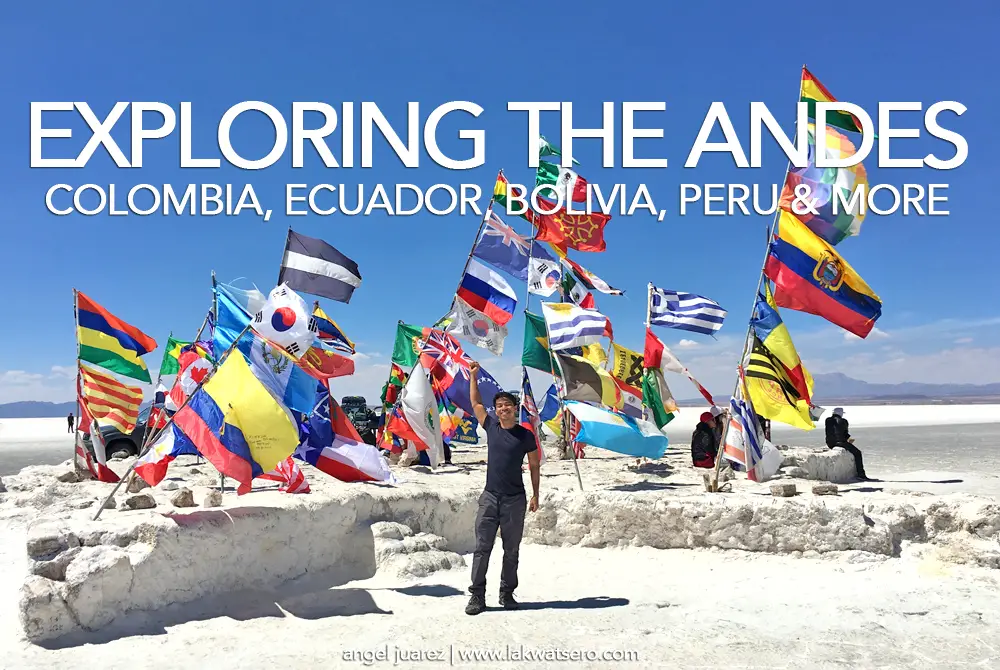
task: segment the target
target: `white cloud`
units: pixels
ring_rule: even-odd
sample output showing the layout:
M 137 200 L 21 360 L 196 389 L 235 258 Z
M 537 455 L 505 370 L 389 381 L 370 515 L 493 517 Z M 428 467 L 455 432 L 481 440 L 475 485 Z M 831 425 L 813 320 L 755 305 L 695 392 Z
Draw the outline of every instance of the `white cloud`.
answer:
M 831 359 L 811 359 L 805 362 L 813 373 L 840 372 L 854 378 L 877 383 L 923 382 L 928 383 L 962 383 L 983 384 L 1000 382 L 1000 347 L 984 348 L 966 348 L 951 348 L 925 353 L 908 353 L 896 351 L 888 355 L 876 355 L 865 353 Z
M 9 370 L 0 372 L 0 403 L 23 401 L 69 402 L 75 397 L 75 367 L 53 366 L 49 373 L 34 373 L 21 370 Z
M 870 341 L 873 340 L 886 339 L 890 337 L 890 336 L 887 332 L 883 331 L 877 327 L 873 327 L 866 339 Z M 843 337 L 846 342 L 856 342 L 862 340 L 862 338 L 848 331 L 843 331 Z
M 963 337 L 955 340 L 954 344 L 968 344 L 973 342 L 973 338 L 969 337 Z
M 686 339 L 682 339 L 677 344 L 678 348 L 693 348 L 699 346 L 699 343 L 693 340 Z

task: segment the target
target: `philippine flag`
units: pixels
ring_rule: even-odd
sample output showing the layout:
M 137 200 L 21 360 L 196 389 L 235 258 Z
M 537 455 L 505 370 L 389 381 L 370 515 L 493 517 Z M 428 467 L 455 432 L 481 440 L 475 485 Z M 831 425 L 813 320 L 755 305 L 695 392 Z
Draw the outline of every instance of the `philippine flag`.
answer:
M 517 304 L 516 294 L 506 280 L 499 274 L 471 258 L 458 290 L 458 296 L 473 308 L 481 312 L 501 326 L 511 320 Z

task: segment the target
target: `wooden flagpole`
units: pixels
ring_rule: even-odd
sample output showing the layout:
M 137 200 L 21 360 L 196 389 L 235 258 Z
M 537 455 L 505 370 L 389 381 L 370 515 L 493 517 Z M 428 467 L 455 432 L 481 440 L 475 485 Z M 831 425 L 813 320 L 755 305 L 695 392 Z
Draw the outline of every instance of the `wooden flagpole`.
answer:
M 751 348 L 753 329 L 753 320 L 761 287 L 765 280 L 765 270 L 767 261 L 770 255 L 770 247 L 782 210 L 778 201 L 773 219 L 767 230 L 767 239 L 761 268 L 756 289 L 754 294 L 747 331 L 739 364 L 742 366 Z M 724 425 L 720 441 L 712 485 L 714 490 L 718 491 L 718 479 L 723 449 L 729 428 L 728 420 Z M 783 189 L 789 175 L 792 161 L 788 160 L 786 167 L 786 171 L 781 183 Z M 796 105 L 795 126 L 795 141 L 798 142 L 798 108 Z M 734 398 L 740 389 L 741 381 L 738 375 L 733 394 Z M 800 89 L 799 100 L 802 95 L 802 76 L 800 72 Z M 802 70 L 806 70 L 806 65 L 802 64 Z M 744 399 L 750 403 L 749 395 Z
M 133 472 L 138 462 L 148 451 L 149 446 L 154 443 L 164 431 L 171 427 L 177 414 L 187 405 L 190 400 L 215 374 L 243 336 L 251 329 L 249 323 L 221 357 L 218 363 L 185 399 L 184 403 L 177 410 L 168 420 L 164 427 L 159 430 L 143 451 L 135 460 L 97 511 L 94 520 L 98 519 L 106 504 L 114 495 L 128 476 Z M 224 475 L 221 475 L 220 486 L 224 483 Z

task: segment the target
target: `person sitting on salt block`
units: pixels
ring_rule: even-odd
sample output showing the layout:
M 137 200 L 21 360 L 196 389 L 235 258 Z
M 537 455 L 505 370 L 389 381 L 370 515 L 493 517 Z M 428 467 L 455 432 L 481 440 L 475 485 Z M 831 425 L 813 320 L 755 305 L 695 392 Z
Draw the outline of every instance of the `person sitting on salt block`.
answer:
M 691 448 L 692 460 L 694 467 L 714 468 L 718 449 L 713 428 L 715 419 L 710 412 L 703 412 L 692 436 Z

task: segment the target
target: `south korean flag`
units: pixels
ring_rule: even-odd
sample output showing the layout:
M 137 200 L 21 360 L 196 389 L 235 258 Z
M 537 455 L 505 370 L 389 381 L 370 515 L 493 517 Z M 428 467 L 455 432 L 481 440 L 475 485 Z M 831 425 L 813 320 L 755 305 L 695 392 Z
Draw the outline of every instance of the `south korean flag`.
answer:
M 308 311 L 306 303 L 300 296 L 285 285 L 282 284 L 271 291 L 267 301 L 256 314 L 252 322 L 252 328 L 259 336 L 280 347 L 297 360 L 310 348 L 317 335 L 317 326 Z
M 546 297 L 553 295 L 559 288 L 562 276 L 560 266 L 558 262 L 548 258 L 531 258 L 529 264 L 528 277 L 527 281 L 530 293 Z

